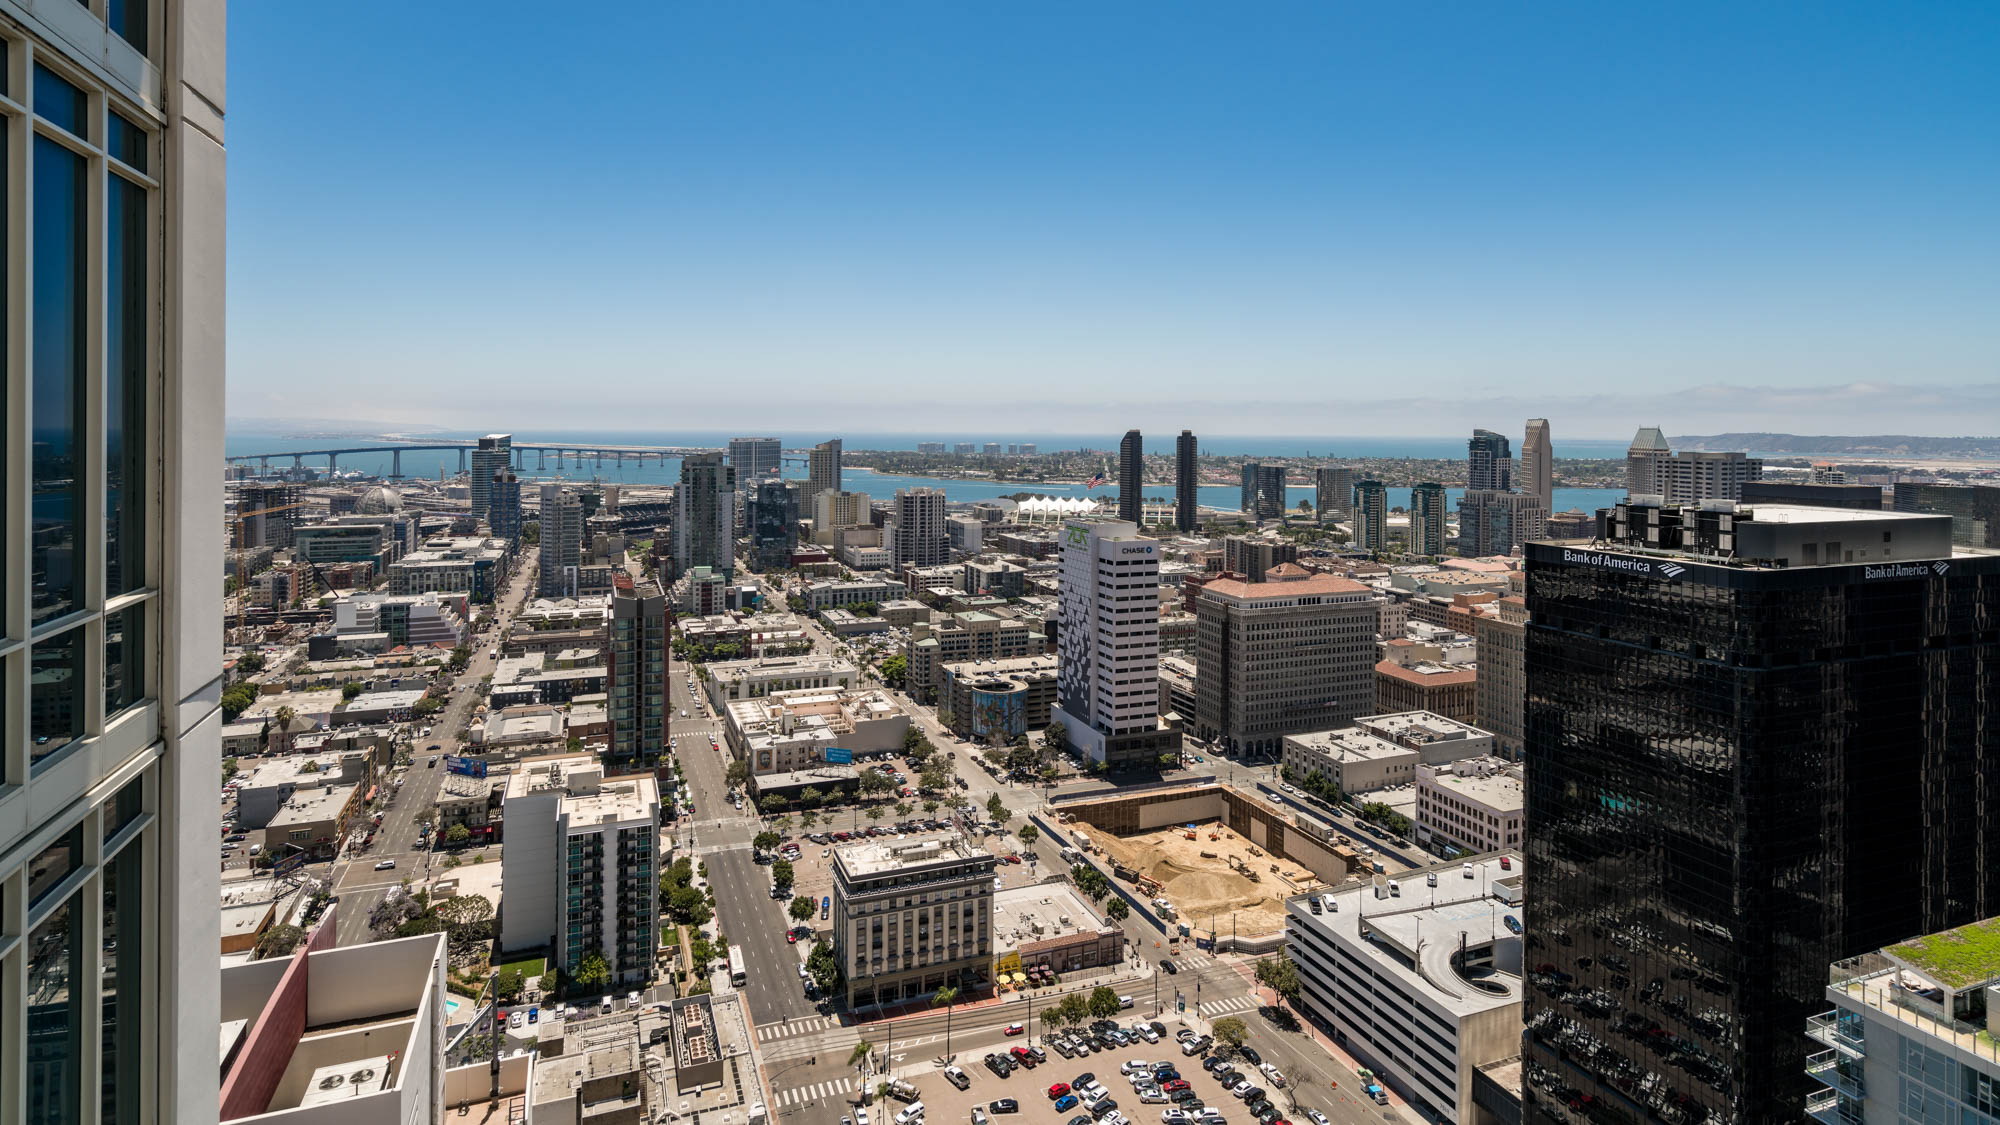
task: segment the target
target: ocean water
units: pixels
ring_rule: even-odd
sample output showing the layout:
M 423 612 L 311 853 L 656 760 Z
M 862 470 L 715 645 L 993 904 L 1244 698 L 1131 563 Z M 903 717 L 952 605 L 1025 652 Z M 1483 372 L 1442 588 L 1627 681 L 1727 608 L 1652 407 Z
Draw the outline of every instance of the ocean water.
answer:
M 1253 437 L 1203 439 L 1204 453 L 1268 456 L 1325 456 L 1456 460 L 1465 457 L 1464 439 L 1365 437 Z M 845 474 L 845 487 L 885 500 L 901 487 L 941 487 L 953 504 L 988 499 L 1025 491 L 1054 496 L 1116 496 L 1116 485 L 1087 490 L 1083 485 L 972 481 L 903 476 L 850 467 Z M 562 461 L 530 451 L 523 455 L 523 480 L 600 480 L 613 483 L 663 485 L 678 481 L 679 459 L 616 462 L 615 457 L 579 463 L 572 455 Z M 624 445 L 723 446 L 732 434 L 712 432 L 669 433 L 604 431 L 516 433 L 518 441 Z M 848 448 L 914 450 L 918 441 L 1034 442 L 1041 451 L 1084 448 L 1104 439 L 1083 439 L 1076 435 L 964 436 L 842 434 Z M 224 442 L 230 456 L 381 444 L 372 438 L 231 433 Z M 403 475 L 433 479 L 458 472 L 460 455 L 454 451 L 409 450 L 401 456 Z M 1554 510 L 1578 509 L 1589 512 L 1622 499 L 1623 489 L 1558 489 L 1554 493 Z M 1595 458 L 1623 456 L 1625 441 L 1556 442 L 1556 456 Z M 392 471 L 390 453 L 345 454 L 338 463 L 342 470 L 382 476 Z M 1200 486 L 1199 503 L 1221 510 L 1238 510 L 1241 491 L 1234 485 Z M 824 434 L 773 433 L 790 450 L 825 440 Z M 1288 509 L 1315 496 L 1315 488 L 1308 484 L 1288 487 Z M 409 436 L 412 441 L 468 439 L 478 434 L 440 432 Z M 1389 501 L 1393 508 L 1408 508 L 1410 488 L 1389 488 Z M 1173 434 L 1146 442 L 1149 452 L 1172 453 Z M 1147 488 L 1148 497 L 1171 498 L 1171 488 L 1159 483 Z M 786 463 L 784 476 L 804 478 L 804 463 Z M 1454 507 L 1463 489 L 1448 489 Z M 324 470 L 324 457 L 306 463 Z

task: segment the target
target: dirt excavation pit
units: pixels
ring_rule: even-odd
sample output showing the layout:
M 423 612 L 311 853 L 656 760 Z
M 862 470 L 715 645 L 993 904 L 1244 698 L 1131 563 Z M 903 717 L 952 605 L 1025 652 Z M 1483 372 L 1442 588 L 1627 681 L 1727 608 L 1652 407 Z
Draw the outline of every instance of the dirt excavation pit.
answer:
M 1105 857 L 1161 884 L 1159 891 L 1141 897 L 1164 897 L 1175 906 L 1177 919 L 1196 930 L 1252 936 L 1280 931 L 1285 925 L 1284 899 L 1316 884 L 1313 875 L 1299 864 L 1280 861 L 1221 824 L 1214 821 L 1198 824 L 1190 841 L 1186 827 L 1162 828 L 1120 838 L 1078 821 L 1064 827 L 1102 849 Z M 1230 863 L 1233 858 L 1258 877 L 1254 880 Z

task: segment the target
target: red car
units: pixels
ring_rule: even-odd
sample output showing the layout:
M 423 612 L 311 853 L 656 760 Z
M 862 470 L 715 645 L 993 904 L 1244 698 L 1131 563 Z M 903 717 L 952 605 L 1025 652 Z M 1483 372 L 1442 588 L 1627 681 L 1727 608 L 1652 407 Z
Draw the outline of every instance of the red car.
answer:
M 1049 1087 L 1047 1092 L 1048 1096 L 1051 1100 L 1059 1099 L 1070 1092 L 1071 1088 L 1068 1083 L 1058 1082 Z
M 1168 1081 L 1161 1086 L 1161 1092 L 1169 1094 L 1188 1089 L 1190 1084 L 1184 1080 L 1176 1079 Z
M 1007 1036 L 1017 1036 L 1023 1034 L 1025 1029 L 1023 1024 L 1019 1023 L 1011 1023 L 1005 1027 L 1003 1034 Z
M 787 930 L 787 940 L 788 944 L 795 944 L 798 940 L 798 934 L 796 930 Z

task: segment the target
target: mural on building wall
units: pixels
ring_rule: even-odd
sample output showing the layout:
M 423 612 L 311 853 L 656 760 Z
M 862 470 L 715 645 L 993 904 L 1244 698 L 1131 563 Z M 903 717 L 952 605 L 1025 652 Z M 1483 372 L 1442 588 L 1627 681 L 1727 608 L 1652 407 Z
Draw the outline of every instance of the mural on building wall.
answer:
M 987 740 L 997 735 L 1002 741 L 1026 732 L 1025 692 L 1011 690 L 987 692 L 975 688 L 972 693 L 973 712 L 972 718 L 974 740 Z

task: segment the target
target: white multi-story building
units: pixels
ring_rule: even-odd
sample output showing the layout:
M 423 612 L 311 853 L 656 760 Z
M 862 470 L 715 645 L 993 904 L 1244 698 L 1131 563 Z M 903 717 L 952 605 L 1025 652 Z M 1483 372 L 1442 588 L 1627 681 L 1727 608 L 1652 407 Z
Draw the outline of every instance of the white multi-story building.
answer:
M 1160 725 L 1158 699 L 1160 551 L 1158 541 L 1139 535 L 1137 526 L 1125 521 L 1073 519 L 1065 525 L 1061 541 L 1058 648 L 1060 660 L 1058 682 L 1059 701 L 1052 719 L 1063 723 L 1070 744 L 1095 761 L 1112 763 L 1147 762 L 1179 749 L 1179 732 Z
M 218 773 L 222 669 L 223 477 L 215 457 L 223 442 L 226 6 L 217 0 L 106 4 L 0 0 L 6 144 L 6 408 L 0 411 L 0 545 L 0 699 L 0 1122 L 215 1122 L 218 1113 Z
M 545 598 L 575 598 L 579 592 L 578 571 L 580 567 L 584 527 L 581 501 L 570 491 L 557 484 L 541 485 L 539 497 L 539 517 L 540 523 L 538 592 Z
M 867 525 L 871 518 L 871 499 L 867 493 L 832 490 L 823 490 L 812 495 L 810 512 L 817 538 L 819 533 L 829 533 L 835 529 Z
M 1521 859 L 1516 852 L 1404 872 L 1392 878 L 1287 901 L 1286 951 L 1301 973 L 1301 1013 L 1340 1042 L 1346 1051 L 1409 1101 L 1425 1120 L 1472 1123 L 1488 1120 L 1474 1104 L 1473 1087 L 1478 1068 L 1520 1055 L 1523 1026 Z
M 707 693 L 713 706 L 719 710 L 736 700 L 758 698 L 775 692 L 812 688 L 838 688 L 851 691 L 857 688 L 860 677 L 855 664 L 840 658 L 818 654 L 798 657 L 770 657 L 712 663 L 708 665 Z
M 550 947 L 559 966 L 571 973 L 587 955 L 603 957 L 615 982 L 632 983 L 651 979 L 658 938 L 658 791 L 651 775 L 604 777 L 602 765 L 590 754 L 566 754 L 523 760 L 509 779 L 503 805 L 507 850 L 507 895 L 502 899 L 499 923 L 502 950 Z
M 2000 1119 L 2000 917 L 1909 940 L 1832 965 L 1826 995 L 1833 1008 L 1808 1020 L 1805 1072 L 1821 1086 L 1806 1097 L 1805 1113 L 1826 1125 L 1904 1125 L 1911 1122 L 1980 1125 Z
M 1430 842 L 1434 850 L 1446 846 L 1477 854 L 1523 846 L 1524 775 L 1520 764 L 1490 756 L 1479 756 L 1437 765 L 1419 764 L 1415 770 L 1417 789 L 1416 839 Z

